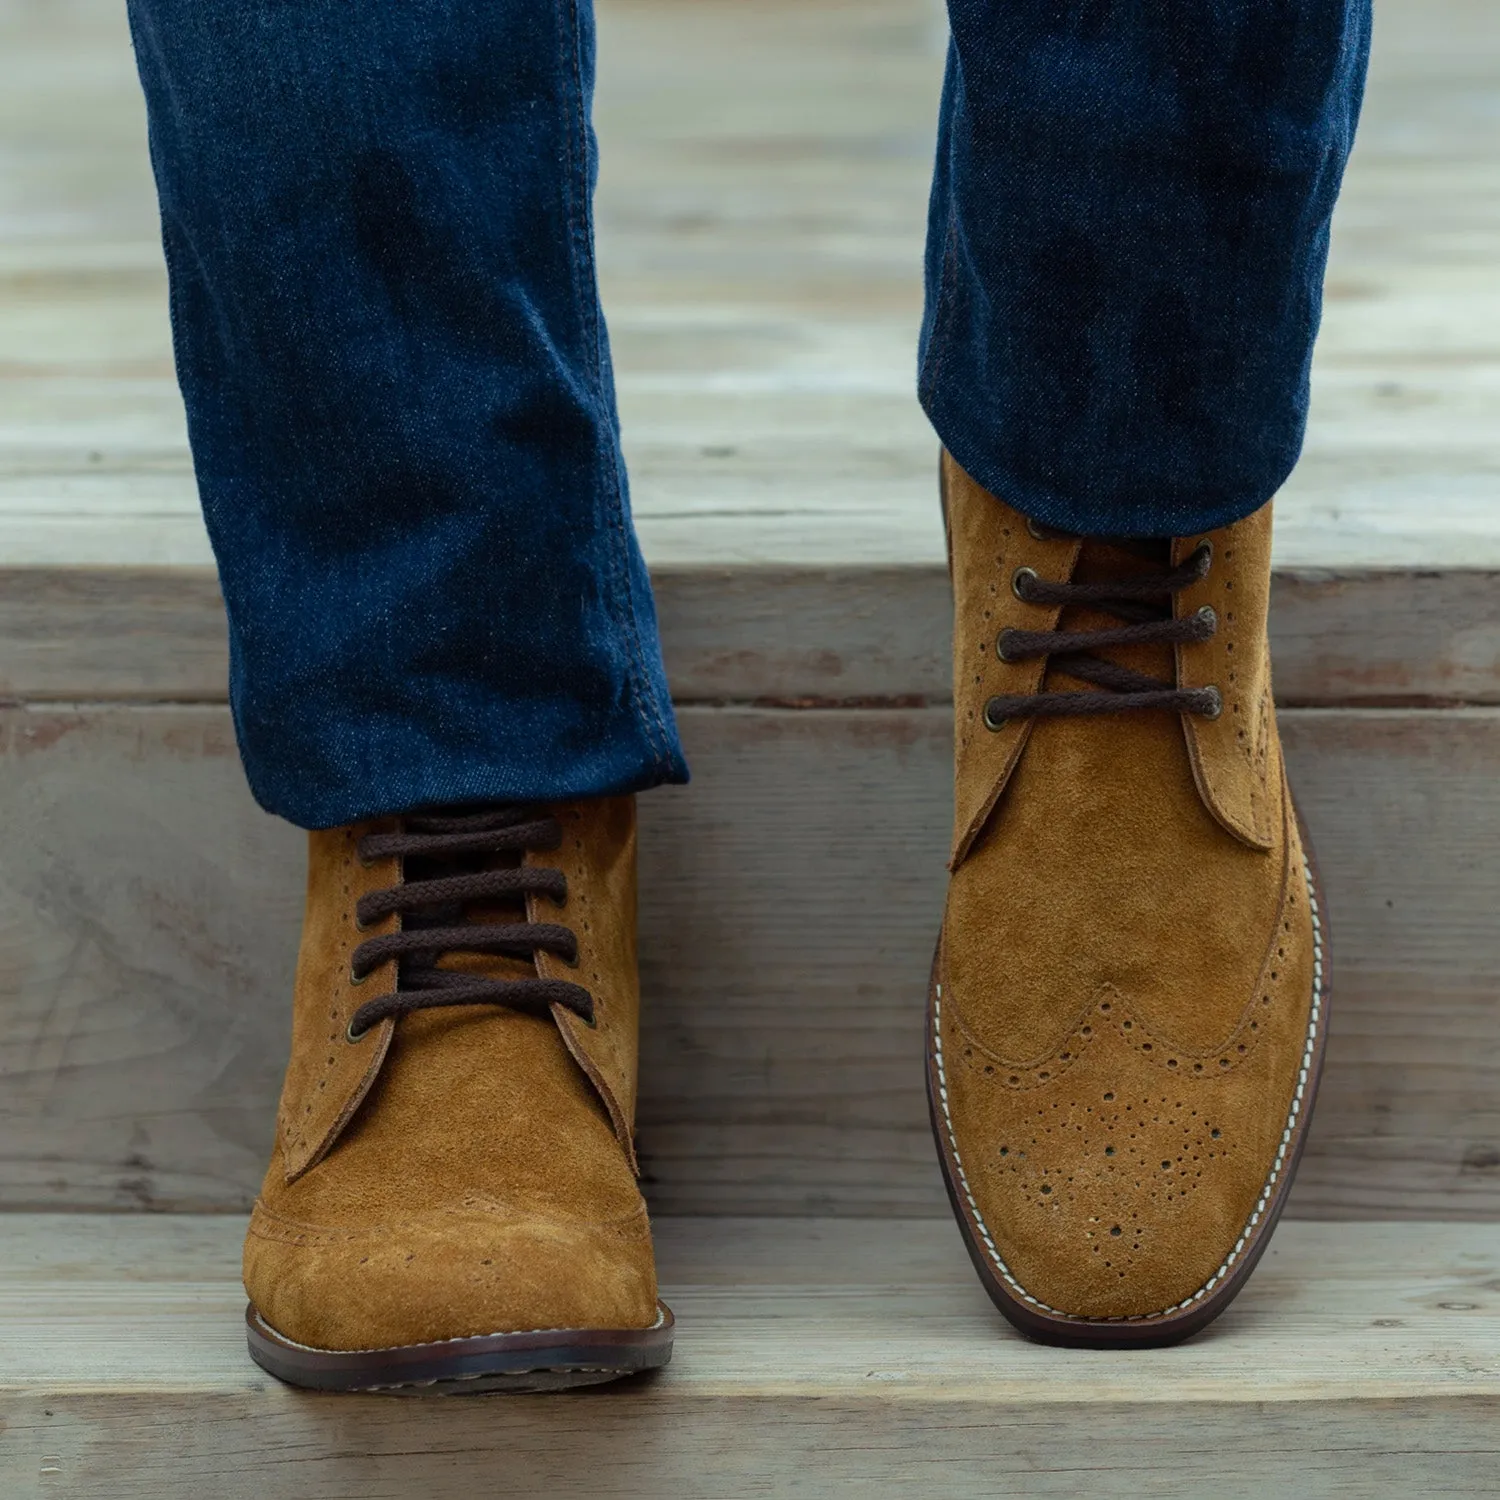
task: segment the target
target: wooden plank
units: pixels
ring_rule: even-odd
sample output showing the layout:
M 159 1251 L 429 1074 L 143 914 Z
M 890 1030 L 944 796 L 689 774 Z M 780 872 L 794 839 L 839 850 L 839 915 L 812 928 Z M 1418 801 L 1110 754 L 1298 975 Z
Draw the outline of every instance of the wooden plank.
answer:
M 1439 577 L 1414 570 L 1323 571 L 1307 569 L 1282 572 L 1273 575 L 1272 640 L 1277 697 L 1281 703 L 1309 706 L 1500 702 L 1500 572 L 1450 570 Z
M 57 701 L 123 700 L 223 702 L 227 697 L 228 654 L 223 603 L 216 576 L 210 568 L 63 569 L 6 568 L 0 571 L 0 698 L 16 701 Z
M 1211 1334 L 1173 1351 L 1088 1353 L 1024 1345 L 987 1305 L 949 1221 L 664 1220 L 657 1225 L 663 1286 L 680 1319 L 675 1361 L 660 1377 L 585 1395 L 464 1401 L 306 1396 L 275 1385 L 243 1355 L 236 1219 L 0 1216 L 0 1487 L 7 1493 L 150 1500 L 432 1495 L 703 1496 L 890 1494 L 1056 1496 L 1262 1496 L 1271 1485 L 1305 1496 L 1492 1495 L 1500 1445 L 1500 1258 L 1485 1226 L 1288 1223 L 1245 1292 Z
M 646 1003 L 641 1132 L 651 1198 L 662 1212 L 925 1214 L 943 1207 L 921 1095 L 921 1004 L 943 888 L 950 756 L 946 709 L 803 711 L 689 708 L 682 717 L 696 782 L 643 799 L 643 969 Z M 222 708 L 100 707 L 0 712 L 0 1034 L 0 1207 L 239 1209 L 249 1201 L 263 1168 L 283 1054 L 301 880 L 299 836 L 249 804 Z M 1500 1217 L 1500 864 L 1500 710 L 1288 710 L 1283 722 L 1301 799 L 1324 865 L 1333 914 L 1336 996 L 1328 1078 L 1294 1205 L 1303 1216 Z
M 10 1427 L 0 1469 L 18 1496 L 66 1495 L 75 1500 L 362 1500 L 468 1500 L 473 1495 L 628 1500 L 647 1494 L 690 1495 L 696 1500 L 759 1500 L 769 1494 L 819 1500 L 863 1494 L 942 1495 L 947 1500 L 990 1500 L 1000 1483 L 1008 1500 L 1068 1500 L 1079 1495 L 1133 1500 L 1144 1492 L 1168 1500 L 1259 1500 L 1270 1491 L 1309 1500 L 1492 1496 L 1500 1400 L 1490 1397 L 1288 1403 L 1261 1407 L 1203 1403 L 1187 1408 L 1149 1399 L 1150 1375 L 1144 1371 L 1136 1395 L 1120 1402 L 997 1408 L 943 1393 L 911 1403 L 862 1396 L 811 1399 L 799 1393 L 742 1399 L 675 1400 L 654 1386 L 577 1395 L 436 1400 L 378 1397 L 297 1397 L 228 1387 L 163 1400 L 162 1395 L 22 1394 L 0 1400 Z M 807 1346 L 791 1337 L 788 1355 Z
M 681 565 L 656 569 L 654 581 L 671 686 L 679 703 L 760 702 L 843 704 L 943 702 L 950 700 L 950 599 L 945 569 L 919 566 L 780 569 Z M 1425 573 L 1409 570 L 1279 571 L 1274 578 L 1273 639 L 1279 699 L 1295 706 L 1500 703 L 1500 574 L 1467 569 Z M 89 701 L 222 702 L 226 697 L 227 655 L 221 598 L 211 572 L 204 569 L 0 569 L 0 698 L 21 702 Z

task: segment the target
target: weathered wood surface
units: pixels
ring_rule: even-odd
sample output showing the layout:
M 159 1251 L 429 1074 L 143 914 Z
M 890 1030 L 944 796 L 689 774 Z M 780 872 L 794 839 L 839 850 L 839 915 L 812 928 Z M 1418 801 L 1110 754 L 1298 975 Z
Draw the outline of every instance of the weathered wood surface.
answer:
M 598 239 L 643 543 L 655 564 L 884 565 L 940 561 L 940 529 L 931 496 L 934 442 L 912 396 L 921 241 L 943 51 L 937 0 L 602 0 L 599 126 L 604 152 Z M 1286 567 L 1499 567 L 1500 359 L 1492 333 L 1500 316 L 1500 161 L 1492 150 L 1494 92 L 1500 73 L 1500 16 L 1491 0 L 1383 0 L 1365 122 L 1338 221 L 1308 454 L 1282 500 L 1281 560 Z M 119 0 L 0 0 L 0 564 L 207 564 L 171 363 L 163 281 L 140 105 Z
M 652 1199 L 661 1211 L 924 1214 L 943 1210 L 921 1094 L 921 1002 L 943 887 L 949 782 L 948 711 L 941 708 L 868 710 L 687 709 L 682 718 L 696 783 L 643 798 L 642 921 L 646 1009 L 641 1130 Z M 0 1169 L 0 1207 L 207 1209 L 243 1207 L 263 1170 L 288 1027 L 290 969 L 300 911 L 301 837 L 253 808 L 244 790 L 223 708 L 102 708 L 0 712 Z M 1335 1001 L 1327 1081 L 1294 1203 L 1302 1216 L 1500 1218 L 1500 710 L 1288 710 L 1283 721 L 1300 797 L 1324 866 L 1333 918 Z
M 8 1498 L 63 1494 L 83 1500 L 322 1500 L 326 1497 L 594 1496 L 927 1495 L 1257 1497 L 1279 1489 L 1300 1497 L 1494 1494 L 1500 1444 L 1500 1245 L 1486 1226 L 1286 1223 L 1246 1291 L 1210 1334 L 1174 1350 L 1139 1353 L 1056 1351 L 1027 1345 L 1007 1329 L 979 1290 L 950 1221 L 665 1220 L 657 1224 L 663 1287 L 680 1320 L 675 1362 L 660 1377 L 577 1396 L 437 1400 L 306 1396 L 275 1385 L 244 1357 L 238 1270 L 239 1220 L 216 1217 L 0 1216 L 0 1487 Z
M 946 571 L 936 566 L 807 569 L 681 565 L 656 569 L 655 588 L 671 685 L 678 702 L 945 702 L 952 696 L 948 647 L 950 599 Z M 1298 705 L 1500 703 L 1500 572 L 1449 569 L 1432 574 L 1413 570 L 1279 571 L 1274 582 L 1273 635 L 1279 700 Z M 71 701 L 220 702 L 226 698 L 227 656 L 222 601 L 210 569 L 0 568 L 0 700 L 27 702 Z

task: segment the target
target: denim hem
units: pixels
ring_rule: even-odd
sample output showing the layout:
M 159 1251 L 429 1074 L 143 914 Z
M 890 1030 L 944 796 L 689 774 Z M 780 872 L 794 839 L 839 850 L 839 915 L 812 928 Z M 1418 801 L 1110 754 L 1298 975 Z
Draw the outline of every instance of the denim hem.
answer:
M 1244 519 L 1272 501 L 1296 466 L 1296 457 L 1279 471 L 1272 471 L 1270 486 L 1185 512 L 1178 508 L 1171 517 L 1171 530 L 1163 530 L 1163 516 L 1159 510 L 1123 505 L 1113 499 L 1092 504 L 1020 480 L 1007 460 L 974 438 L 963 420 L 946 412 L 939 396 L 922 393 L 921 403 L 945 450 L 977 484 L 1025 516 L 1044 525 L 1081 536 L 1179 537 L 1218 529 Z
M 378 789 L 373 783 L 309 790 L 305 783 L 292 782 L 247 759 L 244 765 L 252 794 L 261 809 L 306 830 L 321 830 L 404 813 L 423 807 L 507 803 L 548 803 L 638 793 L 660 786 L 686 784 L 690 774 L 680 750 L 664 756 L 642 744 L 631 762 L 623 766 L 617 749 L 612 751 L 607 764 L 596 768 L 555 760 L 561 774 L 536 774 L 550 763 L 544 754 L 526 767 L 441 756 L 435 749 L 431 759 L 385 768 Z

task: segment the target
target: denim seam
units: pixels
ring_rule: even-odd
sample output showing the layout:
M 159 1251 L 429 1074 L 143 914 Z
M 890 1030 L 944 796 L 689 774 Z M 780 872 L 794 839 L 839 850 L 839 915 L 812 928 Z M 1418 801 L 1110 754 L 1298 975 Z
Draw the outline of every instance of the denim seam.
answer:
M 562 46 L 570 48 L 573 84 L 574 130 L 567 132 L 568 181 L 573 185 L 569 211 L 575 244 L 573 267 L 578 304 L 586 317 L 592 314 L 593 374 L 596 395 L 605 405 L 601 331 L 603 315 L 598 292 L 592 240 L 588 154 L 588 120 L 583 81 L 580 27 L 577 0 L 558 0 L 567 9 Z M 642 679 L 644 652 L 640 626 L 625 560 L 630 545 L 625 529 L 622 479 L 619 465 L 617 436 L 613 431 L 607 446 L 611 485 L 611 525 L 617 540 L 611 560 L 613 573 L 612 606 L 628 640 L 628 688 L 636 717 L 658 773 L 669 770 L 668 737 L 655 694 L 645 691 Z M 650 699 L 650 717 L 644 703 Z M 579 149 L 574 158 L 575 138 Z

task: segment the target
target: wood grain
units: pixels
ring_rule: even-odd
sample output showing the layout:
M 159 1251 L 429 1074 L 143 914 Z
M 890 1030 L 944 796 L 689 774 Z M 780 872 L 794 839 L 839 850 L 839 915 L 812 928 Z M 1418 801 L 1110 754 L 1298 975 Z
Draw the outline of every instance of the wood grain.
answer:
M 237 1273 L 240 1221 L 218 1217 L 0 1216 L 0 1487 L 8 1497 L 59 1494 L 99 1500 L 277 1500 L 424 1495 L 701 1496 L 896 1494 L 979 1496 L 1262 1496 L 1271 1485 L 1305 1496 L 1492 1495 L 1500 1447 L 1500 1255 L 1486 1226 L 1286 1223 L 1246 1291 L 1209 1335 L 1171 1351 L 1094 1353 L 1043 1349 L 1020 1342 L 982 1297 L 950 1221 L 665 1220 L 657 1223 L 663 1288 L 680 1318 L 675 1361 L 660 1378 L 579 1396 L 454 1401 L 306 1396 L 278 1386 L 245 1360 Z
M 695 784 L 643 798 L 642 918 L 645 1025 L 641 1130 L 650 1194 L 662 1212 L 925 1214 L 943 1209 L 921 1094 L 921 1003 L 942 894 L 950 759 L 946 709 L 781 711 L 701 708 L 683 712 Z M 291 963 L 300 911 L 301 838 L 249 804 L 223 708 L 118 707 L 0 712 L 0 1035 L 0 1207 L 239 1209 L 259 1183 L 284 1053 Z M 1500 710 L 1290 710 L 1283 716 L 1290 758 L 1330 891 L 1336 983 L 1328 1078 L 1294 1202 L 1303 1216 L 1500 1218 Z

